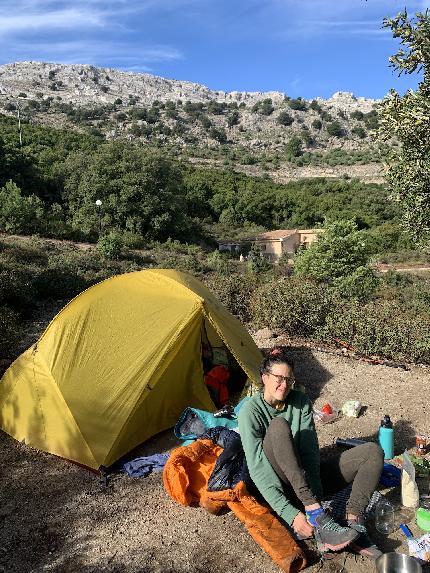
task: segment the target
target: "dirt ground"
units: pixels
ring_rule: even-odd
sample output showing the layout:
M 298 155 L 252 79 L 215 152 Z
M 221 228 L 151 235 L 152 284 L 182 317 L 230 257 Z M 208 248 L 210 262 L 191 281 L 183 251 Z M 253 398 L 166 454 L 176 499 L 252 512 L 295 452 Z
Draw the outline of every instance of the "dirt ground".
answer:
M 0 432 L 0 572 L 15 573 L 40 572 L 123 573 L 231 573 L 245 571 L 249 573 L 277 573 L 279 569 L 251 538 L 232 512 L 215 517 L 198 508 L 185 508 L 172 501 L 164 491 L 160 473 L 138 479 L 119 474 L 113 476 L 105 488 L 98 475 L 54 456 L 36 451 Z M 373 365 L 334 353 L 308 348 L 293 348 L 292 353 L 296 362 L 296 377 L 318 406 L 329 400 L 339 405 L 351 398 L 358 399 L 363 403 L 363 414 L 358 418 L 342 418 L 332 424 L 317 427 L 323 454 L 334 451 L 335 437 L 358 437 L 375 440 L 381 417 L 388 412 L 395 423 L 396 454 L 413 446 L 415 433 L 430 434 L 429 398 L 430 368 L 413 366 L 407 370 L 379 365 Z M 374 571 L 372 563 L 345 551 L 319 564 L 309 543 L 308 550 L 311 560 L 309 573 Z M 138 453 L 144 455 L 169 450 L 178 443 L 169 430 L 147 442 Z M 397 530 L 387 538 L 374 536 L 383 549 L 407 552 L 401 534 Z M 396 523 L 408 522 L 414 534 L 419 534 L 412 511 L 397 506 Z M 427 493 L 429 483 L 419 482 L 421 491 Z M 270 346 L 274 341 L 258 340 L 261 345 Z M 396 490 L 390 494 L 397 504 L 398 496 Z

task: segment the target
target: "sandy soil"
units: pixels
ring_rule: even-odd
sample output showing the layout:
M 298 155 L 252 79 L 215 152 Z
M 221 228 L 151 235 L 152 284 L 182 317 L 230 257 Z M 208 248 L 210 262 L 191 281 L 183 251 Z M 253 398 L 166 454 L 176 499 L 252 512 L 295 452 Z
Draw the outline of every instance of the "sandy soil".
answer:
M 172 501 L 163 490 L 160 473 L 143 479 L 134 479 L 124 475 L 113 475 L 106 488 L 98 475 L 56 457 L 36 451 L 0 432 L 0 571 L 18 573 L 37 572 L 128 573 L 220 573 L 244 571 L 248 573 L 275 573 L 280 570 L 255 543 L 232 513 L 214 517 L 199 508 L 185 508 Z M 333 441 L 337 436 L 375 439 L 382 414 L 389 413 L 395 423 L 397 453 L 413 446 L 416 432 L 430 434 L 429 400 L 430 368 L 414 366 L 407 370 L 366 363 L 334 353 L 308 348 L 295 348 L 292 352 L 297 363 L 296 378 L 304 385 L 317 406 L 328 400 L 340 405 L 349 398 L 361 399 L 365 411 L 358 419 L 344 418 L 332 424 L 318 427 L 320 442 L 324 454 L 334 451 Z M 307 571 L 346 572 L 373 571 L 372 564 L 345 551 L 320 564 L 312 552 L 312 544 L 307 545 L 312 564 Z M 178 444 L 169 430 L 147 442 L 138 453 L 144 455 L 168 450 Z M 396 531 L 387 538 L 375 537 L 384 549 L 405 551 L 400 533 Z M 408 521 L 415 535 L 420 532 L 413 522 L 413 511 L 397 508 L 396 522 Z M 428 483 L 420 482 L 422 491 L 428 488 Z M 267 347 L 274 341 L 258 341 Z M 399 501 L 395 491 L 392 499 Z

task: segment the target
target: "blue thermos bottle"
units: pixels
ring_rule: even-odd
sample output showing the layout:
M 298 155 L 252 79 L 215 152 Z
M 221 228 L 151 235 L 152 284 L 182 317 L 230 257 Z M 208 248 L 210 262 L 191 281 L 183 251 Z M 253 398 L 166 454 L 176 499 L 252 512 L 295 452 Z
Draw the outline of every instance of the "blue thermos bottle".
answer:
M 379 443 L 382 448 L 384 452 L 384 459 L 392 459 L 394 456 L 394 432 L 393 425 L 389 417 L 391 416 L 385 415 L 381 422 L 381 425 L 379 429 Z

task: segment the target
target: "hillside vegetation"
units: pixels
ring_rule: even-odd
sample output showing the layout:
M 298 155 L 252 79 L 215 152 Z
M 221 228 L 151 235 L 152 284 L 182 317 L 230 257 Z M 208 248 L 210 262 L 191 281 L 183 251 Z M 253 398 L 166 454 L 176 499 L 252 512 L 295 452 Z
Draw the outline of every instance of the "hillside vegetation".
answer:
M 149 268 L 172 268 L 191 273 L 200 278 L 241 321 L 254 330 L 266 326 L 293 337 L 305 337 L 311 340 L 333 344 L 339 340 L 351 345 L 359 352 L 403 361 L 430 363 L 430 279 L 397 274 L 393 272 L 378 276 L 369 265 L 371 253 L 375 248 L 374 237 L 366 230 L 359 231 L 353 223 L 338 223 L 327 227 L 325 238 L 311 259 L 306 260 L 307 252 L 297 255 L 295 274 L 285 260 L 275 267 L 270 267 L 261 259 L 250 256 L 246 264 L 215 251 L 210 252 L 198 246 L 171 241 L 163 243 L 151 242 L 144 251 L 130 251 L 122 246 L 119 250 L 109 241 L 85 250 L 71 243 L 44 240 L 37 237 L 24 238 L 0 237 L 0 358 L 5 366 L 26 347 L 28 326 L 47 304 L 59 308 L 84 289 L 112 275 Z
M 23 125 L 25 136 L 21 147 L 17 135 L 17 125 L 14 119 L 0 116 L 0 230 L 11 233 L 38 233 L 44 236 L 96 241 L 102 232 L 120 231 L 129 246 L 142 246 L 142 241 L 171 239 L 212 242 L 214 238 L 228 238 L 236 235 L 236 229 L 250 237 L 260 228 L 311 227 L 323 224 L 325 218 L 355 218 L 359 225 L 368 228 L 396 221 L 396 208 L 389 202 L 384 188 L 376 184 L 366 184 L 356 180 L 333 180 L 321 178 L 291 182 L 285 185 L 275 183 L 267 178 L 252 177 L 236 173 L 226 166 L 218 169 L 196 166 L 167 146 L 144 146 L 123 140 L 107 141 L 97 136 L 29 124 Z M 96 200 L 103 201 L 98 210 Z
M 320 98 L 310 101 L 278 93 L 249 93 L 212 91 L 201 85 L 154 77 L 148 74 L 134 74 L 90 66 L 23 62 L 0 66 L 0 111 L 9 116 L 17 115 L 19 109 L 21 117 L 34 123 L 69 129 L 110 140 L 123 139 L 145 145 L 162 144 L 172 146 L 177 152 L 195 159 L 225 163 L 246 172 L 266 173 L 280 181 L 316 174 L 315 168 L 328 167 L 337 168 L 330 176 L 342 173 L 342 166 L 371 166 L 355 172 L 363 180 L 381 181 L 381 174 L 373 165 L 383 159 L 394 142 L 376 145 L 371 136 L 378 126 L 378 101 L 356 97 L 352 94 L 339 92 L 326 101 Z
M 375 271 L 375 260 L 429 261 L 429 256 L 400 228 L 401 211 L 382 184 L 370 181 L 368 168 L 396 149 L 390 137 L 382 146 L 373 144 L 370 135 L 379 123 L 376 103 L 337 93 L 331 100 L 308 101 L 279 94 L 226 94 L 188 83 L 89 67 L 26 63 L 0 67 L 1 106 L 0 121 L 0 232 L 5 233 L 0 243 L 0 358 L 11 360 L 25 344 L 21 329 L 46 300 L 60 305 L 89 286 L 114 274 L 153 267 L 182 269 L 203 279 L 237 317 L 252 328 L 268 326 L 288 334 L 331 343 L 342 340 L 362 353 L 400 360 L 430 362 L 430 280 Z M 308 249 L 284 257 L 272 268 L 252 242 L 259 232 L 279 228 L 307 228 L 324 227 L 326 232 Z M 240 240 L 247 262 L 217 252 L 216 240 Z M 67 240 L 90 242 L 85 251 Z M 362 168 L 362 180 L 350 177 L 354 168 Z M 297 172 L 320 175 L 296 180 Z M 27 239 L 10 238 L 11 234 L 29 235 Z

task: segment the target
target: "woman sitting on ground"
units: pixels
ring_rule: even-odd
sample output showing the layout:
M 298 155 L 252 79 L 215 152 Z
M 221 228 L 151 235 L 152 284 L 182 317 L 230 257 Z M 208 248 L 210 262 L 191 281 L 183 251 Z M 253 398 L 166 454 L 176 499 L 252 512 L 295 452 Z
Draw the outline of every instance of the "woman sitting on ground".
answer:
M 320 550 L 339 550 L 349 545 L 356 551 L 375 560 L 381 553 L 369 538 L 364 524 L 363 513 L 378 483 L 383 466 L 383 451 L 376 443 L 366 443 L 344 452 L 336 461 L 320 462 L 319 446 L 314 424 L 311 404 L 305 393 L 294 389 L 293 365 L 282 348 L 275 348 L 263 361 L 260 369 L 262 390 L 244 403 L 238 416 L 240 434 L 250 475 L 256 487 L 275 512 L 292 527 L 299 537 L 306 538 L 314 534 Z M 322 497 L 340 490 L 352 482 L 352 491 L 348 503 L 344 526 L 336 522 L 320 506 Z

